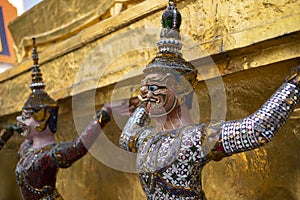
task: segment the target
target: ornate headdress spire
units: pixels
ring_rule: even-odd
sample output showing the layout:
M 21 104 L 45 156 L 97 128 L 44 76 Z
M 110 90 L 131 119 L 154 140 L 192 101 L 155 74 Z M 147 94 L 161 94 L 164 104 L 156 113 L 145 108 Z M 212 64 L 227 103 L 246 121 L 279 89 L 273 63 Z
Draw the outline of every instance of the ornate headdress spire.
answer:
M 32 68 L 32 83 L 30 85 L 31 90 L 34 92 L 36 92 L 36 90 L 43 90 L 45 89 L 45 85 L 43 81 L 41 70 L 39 68 L 39 62 L 38 64 L 39 57 L 37 51 L 35 40 L 35 38 L 32 38 L 33 47 L 32 54 L 33 65 Z
M 161 21 L 162 29 L 160 35 L 160 39 L 157 44 L 158 50 L 159 50 L 155 58 L 148 64 L 144 70 L 145 75 L 153 73 L 176 73 L 184 76 L 187 81 L 194 87 L 197 82 L 196 78 L 197 74 L 197 71 L 193 65 L 189 62 L 185 61 L 182 57 L 182 53 L 180 52 L 182 48 L 181 38 L 180 33 L 180 27 L 182 19 L 180 12 L 178 11 L 174 2 L 170 1 L 169 0 L 169 4 L 165 11 L 163 12 Z
M 41 70 L 40 71 L 38 60 L 39 59 L 35 42 L 35 38 L 32 39 L 33 43 L 32 58 L 33 62 L 32 71 L 32 82 L 29 87 L 31 88 L 32 92 L 28 98 L 26 102 L 23 107 L 24 110 L 31 111 L 35 120 L 41 123 L 37 128 L 38 131 L 41 131 L 45 129 L 47 124 L 49 124 L 50 129 L 53 133 L 56 131 L 56 127 L 58 108 L 59 107 L 56 101 L 53 100 L 45 91 L 45 84 L 43 81 Z
M 32 92 L 31 94 L 27 100 L 23 108 L 24 109 L 29 110 L 33 110 L 37 111 L 43 108 L 48 107 L 52 107 L 53 108 L 58 107 L 58 105 L 45 91 L 45 84 L 43 81 L 41 70 L 40 71 L 38 60 L 39 58 L 35 42 L 35 38 L 32 39 L 33 43 L 32 58 L 33 62 L 32 71 L 31 77 L 32 75 L 32 82 L 29 87 L 31 88 Z
M 175 53 L 181 55 L 180 51 L 182 48 L 181 38 L 180 34 L 181 16 L 180 12 L 177 9 L 175 5 L 172 1 L 171 2 L 170 0 L 169 5 L 165 11 L 163 12 L 161 22 L 162 26 L 162 30 L 160 35 L 160 39 L 161 38 L 157 44 L 158 46 L 159 52 L 166 52 Z

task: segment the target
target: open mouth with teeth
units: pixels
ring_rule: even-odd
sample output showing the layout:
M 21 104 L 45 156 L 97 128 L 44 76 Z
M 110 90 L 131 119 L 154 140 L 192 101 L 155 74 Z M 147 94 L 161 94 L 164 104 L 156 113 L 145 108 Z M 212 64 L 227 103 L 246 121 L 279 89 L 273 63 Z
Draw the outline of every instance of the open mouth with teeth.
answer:
M 18 120 L 17 124 L 23 131 L 24 132 L 20 133 L 21 136 L 26 137 L 28 135 L 30 127 L 25 123 L 22 116 L 18 116 L 20 117 L 17 117 L 17 122 Z
M 157 94 L 157 95 L 152 93 L 151 97 L 148 95 L 139 96 L 139 99 L 143 102 L 145 102 L 146 110 L 149 114 L 150 117 L 159 117 L 164 116 L 168 114 L 173 110 L 176 105 L 177 99 L 176 97 L 169 99 L 167 98 L 167 94 Z
M 29 126 L 25 125 L 27 124 L 21 123 L 19 121 L 18 126 L 20 126 L 22 128 L 23 132 L 20 133 L 21 136 L 26 137 L 28 135 L 29 131 Z
M 166 104 L 166 100 L 167 96 L 164 94 L 161 94 L 157 95 L 157 97 L 152 97 L 148 100 L 151 102 L 154 102 L 155 104 L 155 106 L 164 106 Z M 160 97 L 162 98 L 159 98 Z
M 156 104 L 153 105 L 160 106 L 164 106 L 166 103 L 167 95 L 163 94 L 158 94 L 160 95 L 154 95 L 158 97 L 153 97 L 153 96 L 151 97 L 144 95 L 143 96 L 139 95 L 138 98 L 143 102 L 147 102 L 145 103 L 151 102 Z M 160 98 L 157 96 L 161 96 L 161 98 Z

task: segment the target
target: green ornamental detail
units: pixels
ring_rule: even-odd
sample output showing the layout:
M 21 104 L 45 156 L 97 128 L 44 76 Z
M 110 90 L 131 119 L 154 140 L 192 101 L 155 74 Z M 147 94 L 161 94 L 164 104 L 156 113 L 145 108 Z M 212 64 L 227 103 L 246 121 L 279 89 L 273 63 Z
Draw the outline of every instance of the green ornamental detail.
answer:
M 163 27 L 166 28 L 170 28 L 171 30 L 172 26 L 172 18 L 167 18 L 169 19 L 164 19 L 163 22 Z
M 175 29 L 175 30 L 179 31 L 179 30 L 181 23 L 182 20 L 180 12 L 177 9 L 174 3 L 172 2 L 170 2 L 169 5 L 162 15 L 162 24 L 163 28 Z

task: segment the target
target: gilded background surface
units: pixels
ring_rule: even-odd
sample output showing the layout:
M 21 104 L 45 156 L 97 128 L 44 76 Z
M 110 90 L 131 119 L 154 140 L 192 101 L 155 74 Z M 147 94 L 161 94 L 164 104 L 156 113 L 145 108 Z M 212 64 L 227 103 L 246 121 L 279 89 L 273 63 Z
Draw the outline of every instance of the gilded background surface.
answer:
M 15 37 L 29 38 L 36 35 L 40 36 L 41 45 L 40 52 L 40 63 L 49 94 L 59 101 L 60 107 L 58 130 L 56 136 L 58 141 L 72 140 L 78 134 L 73 117 L 72 98 L 87 91 L 96 90 L 96 108 L 109 100 L 115 85 L 131 70 L 131 75 L 123 81 L 125 86 L 118 89 L 119 98 L 127 97 L 134 88 L 128 83 L 138 83 L 143 67 L 155 55 L 155 44 L 158 38 L 161 13 L 168 1 L 149 0 L 145 1 L 102 1 L 107 7 L 100 12 L 96 12 L 100 4 L 96 1 L 90 1 L 84 10 L 84 3 L 75 1 L 72 5 L 64 4 L 63 0 L 45 0 L 42 5 L 37 5 L 33 10 L 17 19 L 10 28 Z M 226 93 L 226 120 L 245 117 L 259 108 L 284 80 L 290 69 L 300 63 L 299 20 L 299 0 L 254 1 L 250 0 L 244 1 L 227 0 L 211 1 L 198 1 L 189 0 L 176 2 L 183 16 L 181 33 L 192 42 L 199 45 L 193 50 L 184 55 L 202 70 L 196 92 L 200 110 L 200 122 L 210 121 L 210 98 L 217 97 L 217 93 L 209 93 L 207 85 L 214 82 L 217 72 L 207 62 L 207 54 L 215 62 L 218 70 L 222 76 Z M 209 199 L 243 199 L 247 200 L 282 199 L 295 200 L 300 199 L 300 171 L 299 156 L 300 139 L 298 118 L 300 114 L 297 110 L 275 139 L 264 148 L 226 158 L 217 163 L 211 163 L 206 166 L 203 173 L 204 188 Z M 136 174 L 118 171 L 103 164 L 89 154 L 69 168 L 59 171 L 57 186 L 64 199 L 130 199 L 139 200 L 145 198 Z M 17 43 L 20 50 L 18 64 L 12 69 L 0 75 L 0 126 L 4 126 L 18 115 L 29 94 L 30 72 L 31 61 L 27 57 L 30 53 L 30 46 L 20 38 Z M 22 139 L 16 134 L 0 152 L 0 200 L 20 199 L 14 175 L 16 161 L 15 154 Z M 113 121 L 105 130 L 106 135 L 116 146 L 121 130 Z M 93 13 L 93 17 L 99 20 L 92 23 L 76 18 L 76 11 L 81 11 L 80 17 Z M 73 34 L 65 34 L 65 30 L 72 31 L 71 19 L 82 23 L 79 27 L 84 27 Z M 33 21 L 46 20 L 50 14 L 48 23 L 34 23 L 35 30 L 21 27 L 31 27 Z M 105 69 L 99 81 L 92 70 L 100 71 Z M 83 102 L 80 115 L 89 117 L 84 108 L 87 102 Z M 154 32 L 137 31 L 137 28 L 154 28 Z M 46 4 L 52 12 L 44 12 L 43 8 Z M 78 72 L 87 75 L 78 79 Z M 63 31 L 54 32 L 47 34 L 55 29 Z M 73 89 L 80 83 L 79 90 Z M 129 51 L 122 54 L 124 49 Z M 50 13 L 56 13 L 55 17 Z

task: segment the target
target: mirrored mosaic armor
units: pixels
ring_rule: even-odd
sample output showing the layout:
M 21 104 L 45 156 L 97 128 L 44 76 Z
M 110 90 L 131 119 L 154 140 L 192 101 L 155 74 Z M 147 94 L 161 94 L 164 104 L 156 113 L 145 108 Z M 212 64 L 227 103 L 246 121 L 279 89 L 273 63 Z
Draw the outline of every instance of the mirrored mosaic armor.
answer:
M 22 195 L 25 200 L 45 199 L 49 200 L 56 199 L 62 199 L 55 187 L 57 173 L 59 168 L 68 168 L 76 161 L 85 155 L 96 138 L 101 131 L 100 125 L 96 119 L 95 121 L 91 122 L 81 135 L 77 138 L 70 142 L 63 142 L 56 144 L 51 144 L 44 147 L 35 149 L 31 147 L 32 145 L 29 141 L 25 141 L 18 154 L 19 160 L 16 167 L 16 174 L 17 182 L 21 189 Z
M 137 165 L 140 181 L 146 194 L 148 200 L 202 200 L 206 199 L 202 188 L 201 179 L 201 173 L 204 166 L 209 162 L 213 160 L 218 161 L 227 156 L 260 147 L 271 141 L 290 116 L 298 102 L 300 97 L 299 82 L 299 70 L 288 79 L 261 108 L 251 115 L 242 119 L 211 124 L 185 124 L 176 128 L 164 131 L 158 131 L 156 127 L 150 126 L 149 122 L 151 118 L 150 114 L 146 110 L 144 104 L 137 108 L 128 121 L 124 129 L 120 138 L 120 145 L 124 150 L 137 153 Z M 144 71 L 145 76 L 152 74 L 173 73 L 172 70 L 184 77 L 193 86 L 196 80 L 195 73 L 196 70 L 189 64 L 182 62 L 175 64 L 172 62 L 177 62 L 174 57 L 182 59 L 178 52 L 179 46 L 175 46 L 180 42 L 172 42 L 179 37 L 175 34 L 177 38 L 167 40 L 161 36 L 161 40 L 158 44 L 160 50 L 158 54 Z M 179 31 L 179 15 L 177 10 L 172 1 L 162 17 L 163 33 L 170 32 Z M 148 102 L 154 101 L 151 94 L 155 92 L 155 88 L 164 88 L 169 86 L 163 85 L 145 85 L 148 92 L 144 97 L 140 97 L 141 101 Z M 170 30 L 165 30 L 165 25 L 167 25 Z M 173 111 L 171 109 L 167 115 Z M 172 44 L 168 45 L 170 40 Z M 159 80 L 158 83 L 163 81 Z
M 206 163 L 212 160 L 219 161 L 224 157 L 229 156 L 235 153 L 244 152 L 264 145 L 273 139 L 279 130 L 285 123 L 299 101 L 300 95 L 300 90 L 296 85 L 289 83 L 284 83 L 274 94 L 261 108 L 251 115 L 245 118 L 238 120 L 222 122 L 218 124 L 210 125 L 203 124 L 187 125 L 183 127 L 169 131 L 163 132 L 157 132 L 155 128 L 148 126 L 140 121 L 146 121 L 147 115 L 143 108 L 138 108 L 129 120 L 126 125 L 120 139 L 120 146 L 127 151 L 137 152 L 137 164 L 140 180 L 148 199 L 177 199 L 188 200 L 205 199 L 201 183 L 201 172 Z

